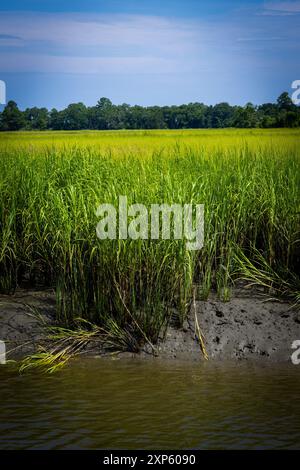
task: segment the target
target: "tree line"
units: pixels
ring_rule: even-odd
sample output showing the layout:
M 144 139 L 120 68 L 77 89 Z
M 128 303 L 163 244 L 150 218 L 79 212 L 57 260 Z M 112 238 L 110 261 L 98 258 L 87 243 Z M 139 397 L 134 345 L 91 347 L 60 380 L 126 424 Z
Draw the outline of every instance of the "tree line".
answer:
M 209 106 L 202 103 L 190 103 L 185 105 L 163 106 L 155 106 L 145 107 L 136 105 L 132 106 L 128 104 L 115 105 L 107 98 L 103 97 L 97 102 L 96 106 L 88 107 L 81 103 L 75 103 L 62 110 L 53 109 L 49 111 L 45 108 L 28 108 L 24 111 L 20 111 L 15 101 L 9 101 L 0 115 L 0 131 L 32 130 L 82 130 L 86 129 L 97 130 L 140 129 L 174 129 L 197 128 L 224 128 L 228 127 L 245 128 L 258 128 L 296 127 L 300 126 L 300 108 L 293 103 L 287 92 L 283 92 L 278 98 L 276 103 L 268 103 L 256 106 L 249 102 L 244 106 L 232 106 L 225 102 Z

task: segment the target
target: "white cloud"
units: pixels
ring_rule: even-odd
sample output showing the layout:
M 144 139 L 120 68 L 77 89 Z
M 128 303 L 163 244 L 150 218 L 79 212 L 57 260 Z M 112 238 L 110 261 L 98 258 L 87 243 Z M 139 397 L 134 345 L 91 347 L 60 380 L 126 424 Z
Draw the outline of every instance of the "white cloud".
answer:
M 239 73 L 241 69 L 252 69 L 257 66 L 267 67 L 272 59 L 265 52 L 273 47 L 273 42 L 285 38 L 285 48 L 290 47 L 298 33 L 291 26 L 287 29 L 284 25 L 274 26 L 267 18 L 254 16 L 258 10 L 254 9 L 251 16 L 211 21 L 197 18 L 196 20 L 138 15 L 70 14 L 65 13 L 1 12 L 0 19 L 0 72 L 43 72 L 66 73 L 107 74 L 193 74 L 197 76 L 204 71 L 217 75 L 228 69 L 232 74 Z M 279 2 L 284 3 L 300 4 L 299 2 Z M 275 2 L 271 5 L 280 5 Z
M 299 0 L 295 0 L 293 1 L 265 2 L 264 5 L 264 12 L 265 14 L 276 15 L 291 15 L 300 13 L 300 2 Z
M 0 71 L 7 72 L 30 71 L 34 72 L 95 73 L 171 73 L 184 67 L 180 57 L 184 60 L 186 66 L 188 66 L 188 56 L 195 52 L 195 46 L 199 32 L 195 23 L 188 21 L 177 21 L 159 17 L 135 15 L 68 14 L 64 13 L 18 13 L 4 12 L 0 17 L 0 45 L 15 47 L 13 49 L 0 52 Z M 18 40 L 11 38 L 17 32 Z M 22 45 L 22 51 L 16 52 Z M 1 44 L 1 35 L 4 40 Z
M 257 36 L 259 37 L 241 37 L 237 38 L 237 41 L 240 42 L 262 42 L 269 41 L 273 42 L 274 41 L 278 41 L 282 40 L 282 37 L 261 37 Z
M 19 36 L 26 41 L 35 42 L 42 41 L 65 46 L 143 46 L 147 45 L 154 47 L 159 45 L 162 49 L 166 46 L 178 46 L 191 40 L 195 33 L 195 26 L 188 22 L 173 21 L 160 17 L 136 15 L 107 15 L 99 14 L 91 15 L 85 14 L 47 13 L 43 14 L 37 13 L 12 14 L 3 12 L 0 17 L 0 30 L 2 34 L 9 35 L 17 31 Z
M 152 57 L 77 57 L 34 54 L 6 53 L 1 55 L 0 68 L 0 72 L 5 72 L 8 70 L 11 72 L 32 72 L 55 73 L 99 74 L 111 74 L 118 73 L 141 74 L 172 73 L 178 71 L 178 65 L 177 60 Z

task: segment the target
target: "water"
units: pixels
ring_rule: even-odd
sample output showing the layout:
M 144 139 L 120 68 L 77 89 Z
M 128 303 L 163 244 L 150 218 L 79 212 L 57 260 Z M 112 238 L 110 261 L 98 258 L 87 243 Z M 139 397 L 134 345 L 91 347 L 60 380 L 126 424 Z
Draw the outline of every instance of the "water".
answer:
M 0 366 L 0 449 L 182 449 L 195 448 L 203 449 L 300 448 L 300 366 L 265 366 L 210 364 L 190 364 L 173 362 L 93 359 L 74 362 L 60 373 L 52 376 L 33 374 L 20 376 L 8 371 L 7 366 Z

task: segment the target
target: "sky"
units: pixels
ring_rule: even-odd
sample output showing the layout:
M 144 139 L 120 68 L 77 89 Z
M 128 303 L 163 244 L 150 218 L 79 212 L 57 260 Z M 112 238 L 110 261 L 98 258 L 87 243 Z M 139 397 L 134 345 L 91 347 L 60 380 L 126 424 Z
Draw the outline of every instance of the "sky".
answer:
M 91 107 L 103 96 L 110 98 L 116 104 L 167 105 L 197 102 L 212 104 L 225 101 L 234 104 L 274 102 L 282 91 L 292 92 L 290 83 L 300 78 L 300 0 L 281 1 L 193 0 L 74 0 L 70 1 L 60 0 L 1 0 L 0 11 L 0 79 L 6 82 L 7 98 L 16 101 L 21 109 L 34 106 L 61 109 L 74 102 L 83 102 Z

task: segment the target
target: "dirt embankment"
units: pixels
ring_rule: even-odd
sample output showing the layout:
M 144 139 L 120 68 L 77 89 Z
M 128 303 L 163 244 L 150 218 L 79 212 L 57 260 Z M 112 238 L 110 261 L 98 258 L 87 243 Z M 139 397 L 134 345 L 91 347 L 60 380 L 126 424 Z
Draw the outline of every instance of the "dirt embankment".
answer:
M 195 318 L 197 318 L 209 359 L 214 360 L 261 360 L 277 362 L 290 362 L 293 351 L 291 347 L 293 342 L 300 339 L 300 309 L 294 307 L 288 303 L 276 301 L 268 301 L 256 294 L 244 290 L 235 293 L 234 297 L 228 302 L 224 303 L 214 298 L 207 301 L 197 301 L 193 307 L 182 329 L 169 328 L 164 341 L 160 341 L 156 347 L 159 357 L 168 359 L 172 358 L 197 361 L 204 359 L 199 342 L 195 336 Z M 19 290 L 12 296 L 0 296 L 0 340 L 5 341 L 9 358 L 21 356 L 34 352 L 46 333 L 36 315 L 38 314 L 47 323 L 51 323 L 55 315 L 55 295 L 50 291 L 25 291 Z M 151 349 L 147 345 L 139 357 L 151 357 Z M 96 348 L 92 353 L 96 355 L 101 351 Z

